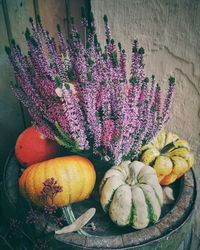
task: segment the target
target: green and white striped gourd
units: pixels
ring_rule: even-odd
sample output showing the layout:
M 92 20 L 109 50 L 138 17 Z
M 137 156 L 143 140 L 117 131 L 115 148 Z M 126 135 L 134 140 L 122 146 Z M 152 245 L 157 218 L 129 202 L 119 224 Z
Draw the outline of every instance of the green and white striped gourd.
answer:
M 156 223 L 159 219 L 161 212 L 161 208 L 163 204 L 163 194 L 162 189 L 160 185 L 155 171 L 152 167 L 148 166 L 141 162 L 137 161 L 129 162 L 131 161 L 125 161 L 120 165 L 114 166 L 106 172 L 100 186 L 100 200 L 103 210 L 108 213 L 113 222 L 120 226 L 124 226 L 129 225 L 136 229 L 141 229 L 147 227 L 151 223 Z

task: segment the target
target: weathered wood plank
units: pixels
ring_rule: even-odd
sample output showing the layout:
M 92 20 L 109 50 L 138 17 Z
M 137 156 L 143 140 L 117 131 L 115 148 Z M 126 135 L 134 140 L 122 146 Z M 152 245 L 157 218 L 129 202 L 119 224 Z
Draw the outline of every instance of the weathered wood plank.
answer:
M 27 48 L 26 41 L 24 36 L 24 32 L 26 28 L 26 27 L 30 27 L 29 18 L 30 17 L 34 17 L 35 15 L 34 6 L 33 1 L 29 0 L 28 1 L 24 0 L 6 0 L 8 15 L 10 23 L 10 26 L 12 38 L 16 40 L 16 43 L 18 43 L 23 51 L 23 52 L 27 52 Z
M 41 1 L 38 1 L 38 14 L 41 16 L 42 22 L 45 27 L 50 33 L 52 36 L 56 37 L 56 27 L 57 23 L 59 23 L 64 34 L 66 38 L 69 32 L 69 19 L 72 15 L 74 17 L 77 28 L 84 42 L 85 40 L 85 33 L 81 25 L 81 8 L 82 6 L 86 8 L 88 7 L 88 1 L 82 0 L 62 0 L 58 1 L 54 0 L 45 0 Z
M 81 25 L 81 7 L 88 8 L 88 1 L 82 0 L 75 0 L 77 1 L 70 0 L 72 1 L 67 1 L 68 13 L 69 17 L 74 17 L 74 20 L 78 30 L 80 34 L 83 41 L 84 43 L 85 41 L 85 34 L 84 30 Z
M 19 103 L 15 97 L 9 85 L 9 81 L 15 81 L 13 72 L 8 60 L 7 56 L 4 50 L 4 46 L 9 44 L 8 34 L 6 25 L 5 20 L 5 16 L 3 10 L 3 2 L 4 1 L 0 0 L 0 129 L 1 133 L 0 150 L 0 172 L 1 176 L 3 165 L 8 154 L 8 153 L 13 146 L 15 142 L 17 135 L 22 131 L 24 127 L 20 108 Z
M 7 7 L 7 11 L 8 19 L 6 24 L 8 28 L 9 32 L 9 40 L 11 39 L 15 39 L 16 43 L 20 45 L 21 48 L 24 53 L 27 53 L 27 46 L 24 35 L 24 30 L 25 32 L 26 27 L 30 27 L 29 18 L 30 16 L 33 17 L 35 16 L 35 13 L 33 1 L 29 0 L 30 1 L 20 0 L 4 0 L 5 3 Z M 23 112 L 25 127 L 29 126 L 31 120 L 29 115 L 25 108 L 22 108 Z
M 56 26 L 58 24 L 60 24 L 62 32 L 66 38 L 68 32 L 67 15 L 66 1 L 64 0 L 58 0 L 60 1 L 52 0 L 44 0 L 42 1 L 38 1 L 38 5 L 39 11 L 38 11 L 41 18 L 42 22 L 44 26 L 55 39 L 56 39 L 56 31 L 57 33 Z
M 193 232 L 192 235 L 192 239 L 191 246 L 190 250 L 193 250 L 200 249 L 200 239 L 196 236 L 196 232 Z

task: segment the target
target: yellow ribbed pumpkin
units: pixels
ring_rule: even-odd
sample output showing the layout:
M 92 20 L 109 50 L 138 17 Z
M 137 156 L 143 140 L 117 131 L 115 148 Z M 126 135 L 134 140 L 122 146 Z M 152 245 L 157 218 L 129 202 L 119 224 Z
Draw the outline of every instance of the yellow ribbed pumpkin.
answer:
M 62 186 L 62 192 L 57 193 L 54 199 L 54 203 L 57 207 L 61 207 L 69 205 L 69 204 L 81 201 L 89 197 L 95 185 L 96 175 L 93 164 L 87 159 L 83 157 L 79 156 L 67 156 L 63 157 L 60 157 L 32 165 L 25 170 L 19 180 L 19 185 L 20 191 L 24 197 L 32 201 L 36 205 L 41 206 L 45 205 L 40 201 L 40 195 L 43 188 L 45 180 L 53 177 L 57 181 L 57 185 Z M 49 199 L 49 204 L 51 201 Z
M 171 132 L 167 132 L 164 128 L 155 139 L 150 143 L 142 147 L 140 154 L 140 159 L 144 164 L 152 166 L 155 170 L 157 174 L 160 184 L 164 185 L 168 185 L 172 183 L 177 179 L 186 173 L 192 166 L 194 162 L 194 155 L 190 151 L 190 147 L 187 141 L 181 139 L 175 134 Z

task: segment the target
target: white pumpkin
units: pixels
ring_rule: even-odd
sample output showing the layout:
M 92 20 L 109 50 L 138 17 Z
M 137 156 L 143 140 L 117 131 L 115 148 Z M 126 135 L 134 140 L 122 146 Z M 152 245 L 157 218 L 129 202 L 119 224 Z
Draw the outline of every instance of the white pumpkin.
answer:
M 162 189 L 160 185 L 155 171 L 152 167 L 148 166 L 141 162 L 137 161 L 132 162 L 128 161 L 124 161 L 121 165 L 114 166 L 106 172 L 100 186 L 100 201 L 104 211 L 109 213 L 109 215 L 113 222 L 120 226 L 124 226 L 129 225 L 136 229 L 141 229 L 147 227 L 151 223 L 156 223 L 160 216 L 161 212 L 161 208 L 163 204 L 163 194 Z

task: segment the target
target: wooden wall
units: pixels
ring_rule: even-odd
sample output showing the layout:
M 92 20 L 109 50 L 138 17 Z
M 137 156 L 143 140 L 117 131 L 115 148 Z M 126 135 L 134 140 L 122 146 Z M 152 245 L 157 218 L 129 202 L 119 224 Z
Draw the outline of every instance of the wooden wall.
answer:
M 27 50 L 24 35 L 24 31 L 29 24 L 29 17 L 34 17 L 39 14 L 41 16 L 42 22 L 48 31 L 53 35 L 55 34 L 57 24 L 59 23 L 66 36 L 68 35 L 68 19 L 70 16 L 74 16 L 79 30 L 83 36 L 80 26 L 80 7 L 84 5 L 87 9 L 89 5 L 89 1 L 85 0 L 0 0 L 0 132 L 1 136 L 0 143 L 0 178 L 1 180 L 3 166 L 9 152 L 13 147 L 17 137 L 23 129 L 30 125 L 30 119 L 26 111 L 14 96 L 9 85 L 10 81 L 15 82 L 14 74 L 7 58 L 7 56 L 4 50 L 5 45 L 10 45 L 11 39 L 15 39 L 25 53 Z

